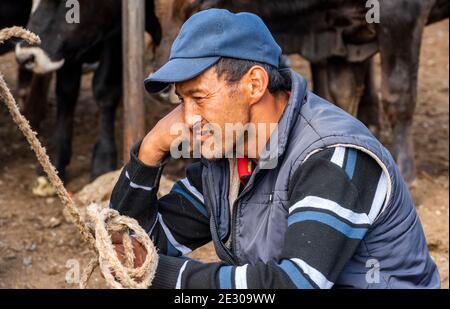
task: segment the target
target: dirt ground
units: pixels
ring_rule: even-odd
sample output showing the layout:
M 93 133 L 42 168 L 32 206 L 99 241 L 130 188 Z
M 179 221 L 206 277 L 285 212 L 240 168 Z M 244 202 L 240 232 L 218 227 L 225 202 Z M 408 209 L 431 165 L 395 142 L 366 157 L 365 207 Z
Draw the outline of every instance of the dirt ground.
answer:
M 36 179 L 35 169 L 38 163 L 28 145 L 10 119 L 4 106 L 0 106 L 0 288 L 77 288 L 75 284 L 69 282 L 77 272 L 76 264 L 84 268 L 92 254 L 82 241 L 73 225 L 65 220 L 60 202 L 55 198 L 35 198 L 30 191 Z M 431 255 L 439 267 L 443 289 L 449 287 L 449 171 L 449 127 L 449 43 L 448 36 L 449 25 L 448 20 L 426 28 L 424 35 L 420 67 L 419 90 L 414 126 L 415 156 L 419 176 L 411 189 L 426 235 Z M 68 169 L 68 190 L 76 192 L 89 182 L 91 153 L 96 139 L 98 112 L 90 90 L 91 74 L 83 77 L 82 90 L 76 113 L 72 162 Z M 16 63 L 12 54 L 0 56 L 0 70 L 5 76 L 7 82 L 14 91 L 16 74 Z M 148 97 L 148 128 L 169 110 L 170 106 L 162 105 Z M 55 116 L 55 99 L 52 91 L 49 103 L 51 107 L 48 116 L 42 125 L 41 140 L 46 144 L 51 133 Z M 298 56 L 290 56 L 294 68 L 309 78 L 310 74 L 307 63 Z M 208 261 L 216 259 L 213 248 L 209 245 L 193 253 L 195 257 Z M 180 164 L 173 163 L 166 171 L 167 176 L 174 178 L 183 174 Z M 91 288 L 106 287 L 102 279 L 97 272 L 89 283 Z M 389 127 L 383 122 L 382 142 L 390 146 L 391 138 Z M 121 108 L 117 114 L 116 137 L 121 142 Z M 378 85 L 380 77 L 378 68 Z

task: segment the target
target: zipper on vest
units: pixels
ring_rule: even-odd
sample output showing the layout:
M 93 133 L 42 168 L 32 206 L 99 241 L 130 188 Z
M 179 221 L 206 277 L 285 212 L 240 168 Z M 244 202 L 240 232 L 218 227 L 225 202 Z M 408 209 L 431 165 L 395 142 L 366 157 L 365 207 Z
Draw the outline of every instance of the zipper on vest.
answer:
M 258 167 L 258 165 L 256 169 L 255 168 L 253 179 L 250 179 L 249 181 L 242 191 L 238 196 L 234 202 L 233 205 L 232 217 L 231 236 L 231 250 L 232 254 L 235 258 L 236 262 L 239 263 L 239 259 L 236 253 L 235 242 L 236 244 L 236 221 L 238 204 L 237 203 L 254 185 L 256 181 L 256 179 L 258 175 L 256 174 L 260 171 Z
M 232 265 L 236 265 L 236 262 L 232 254 L 229 249 L 225 247 L 225 246 L 221 240 L 217 230 L 216 214 L 213 206 L 211 204 L 210 207 L 212 224 L 211 225 L 213 230 L 212 233 L 213 242 L 218 245 L 217 246 L 218 254 L 220 256 L 222 255 L 225 259 L 227 263 Z M 208 173 L 208 177 L 210 178 L 212 177 L 211 173 Z
M 231 264 L 232 265 L 236 265 L 236 264 L 235 260 L 230 252 L 224 245 L 222 241 L 221 241 L 217 231 L 216 222 L 215 218 L 214 217 L 215 215 L 212 211 L 212 217 L 213 225 L 212 223 L 213 231 L 213 238 L 217 237 L 216 238 L 215 240 L 213 239 L 216 244 L 218 245 L 217 248 L 220 252 L 225 258 L 227 263 Z
M 236 223 L 237 209 L 236 211 L 237 206 L 238 205 L 236 205 L 239 198 L 239 195 L 238 198 L 234 201 L 233 206 L 232 216 L 231 233 L 230 238 L 231 236 L 231 250 L 232 254 L 238 262 L 239 259 L 238 258 L 235 251 L 236 235 L 235 231 L 236 229 Z

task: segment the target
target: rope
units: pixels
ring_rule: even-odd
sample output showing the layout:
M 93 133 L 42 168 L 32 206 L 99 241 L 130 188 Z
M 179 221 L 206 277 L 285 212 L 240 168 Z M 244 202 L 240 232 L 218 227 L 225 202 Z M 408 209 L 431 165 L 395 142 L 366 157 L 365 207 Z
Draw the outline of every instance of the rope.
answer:
M 27 140 L 55 189 L 63 205 L 67 210 L 73 222 L 85 240 L 97 254 L 96 258 L 90 261 L 80 279 L 80 288 L 85 288 L 93 271 L 98 265 L 108 285 L 113 288 L 146 288 L 150 286 L 154 276 L 158 262 L 158 256 L 155 248 L 147 233 L 134 219 L 121 215 L 115 210 L 101 207 L 95 204 L 89 205 L 86 218 L 83 218 L 59 177 L 55 168 L 51 163 L 45 149 L 37 138 L 37 133 L 32 130 L 29 123 L 21 113 L 11 93 L 4 80 L 3 75 L 0 74 L 0 99 L 4 101 L 13 119 Z M 40 38 L 31 32 L 19 27 L 0 29 L 0 44 L 13 37 L 21 38 L 31 44 L 40 44 Z M 131 231 L 135 232 L 133 236 L 145 249 L 147 253 L 144 263 L 139 268 L 134 268 L 134 253 L 131 239 L 129 235 Z M 111 240 L 110 233 L 117 233 L 122 236 L 126 261 L 124 266 L 119 260 Z

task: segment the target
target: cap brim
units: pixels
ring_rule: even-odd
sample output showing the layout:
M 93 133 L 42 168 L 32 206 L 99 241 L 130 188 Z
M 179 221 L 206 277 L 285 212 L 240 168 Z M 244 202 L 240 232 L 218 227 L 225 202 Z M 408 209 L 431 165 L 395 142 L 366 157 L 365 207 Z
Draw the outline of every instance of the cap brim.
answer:
M 220 57 L 205 57 L 203 58 L 178 58 L 170 60 L 157 71 L 145 79 L 144 82 L 145 89 L 150 93 L 156 93 L 162 91 L 170 84 L 189 80 L 197 76 L 204 71 L 209 68 L 220 60 Z

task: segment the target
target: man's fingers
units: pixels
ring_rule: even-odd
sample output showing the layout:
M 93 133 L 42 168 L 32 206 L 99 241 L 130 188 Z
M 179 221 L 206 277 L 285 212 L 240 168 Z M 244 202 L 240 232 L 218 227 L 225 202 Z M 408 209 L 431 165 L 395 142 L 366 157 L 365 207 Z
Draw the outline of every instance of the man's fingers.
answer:
M 139 267 L 144 263 L 147 253 L 145 249 L 136 239 L 132 237 L 133 250 L 135 255 L 134 263 L 134 267 Z
M 145 249 L 136 239 L 132 238 L 132 242 L 134 257 L 135 255 L 134 263 L 134 267 L 140 267 L 144 263 L 147 253 Z M 125 253 L 125 249 L 123 245 L 121 244 L 114 244 L 114 247 L 118 257 L 119 261 L 124 265 L 126 260 Z
M 133 249 L 135 257 L 134 262 L 134 267 L 136 268 L 142 266 L 145 260 L 147 253 L 145 249 L 136 239 L 132 238 Z M 125 265 L 125 249 L 123 245 L 121 244 L 113 244 L 118 258 L 122 265 Z M 111 271 L 111 275 L 116 276 L 115 275 L 114 271 Z M 136 281 L 141 282 L 142 278 L 140 278 Z
M 116 244 L 118 245 L 114 245 L 115 250 L 117 254 L 117 256 L 120 262 L 123 264 L 125 263 L 125 250 L 123 245 L 121 244 Z
M 122 244 L 122 234 L 118 232 L 113 232 L 111 235 L 111 239 L 113 244 Z

